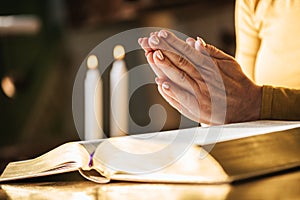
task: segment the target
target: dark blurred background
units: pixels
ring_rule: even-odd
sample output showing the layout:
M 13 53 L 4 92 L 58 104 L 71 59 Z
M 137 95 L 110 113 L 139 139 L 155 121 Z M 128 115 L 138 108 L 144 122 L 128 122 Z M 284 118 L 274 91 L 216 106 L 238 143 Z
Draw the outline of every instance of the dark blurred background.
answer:
M 205 41 L 214 45 L 228 53 L 234 55 L 235 46 L 234 25 L 234 0 L 87 0 L 83 1 L 77 0 L 3 0 L 0 7 L 0 79 L 1 83 L 0 104 L 0 171 L 8 161 L 24 159 L 39 155 L 62 143 L 80 139 L 73 121 L 72 110 L 72 90 L 76 74 L 82 62 L 90 51 L 102 41 L 115 34 L 129 29 L 148 26 L 174 29 L 192 37 L 201 36 Z M 168 114 L 168 119 L 164 127 L 146 131 L 153 131 L 166 130 L 178 128 L 180 117 L 179 113 L 173 109 L 159 96 L 155 85 L 146 85 L 137 90 L 131 98 L 130 103 L 130 112 L 133 119 L 141 126 L 146 125 L 149 121 L 148 111 L 150 106 L 157 103 L 164 106 Z M 146 63 L 142 50 L 126 57 L 127 67 L 131 69 L 138 64 Z M 104 132 L 109 135 L 108 114 L 108 106 L 104 104 Z M 106 99 L 108 84 L 108 72 L 104 72 L 103 79 L 105 94 L 103 99 Z M 17 27 L 9 27 L 15 23 Z M 133 134 L 136 130 L 130 130 Z

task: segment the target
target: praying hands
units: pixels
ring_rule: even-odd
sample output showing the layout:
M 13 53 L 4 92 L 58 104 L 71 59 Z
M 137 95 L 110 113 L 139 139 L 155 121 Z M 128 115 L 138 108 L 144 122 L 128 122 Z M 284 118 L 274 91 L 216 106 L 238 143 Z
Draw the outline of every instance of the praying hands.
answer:
M 196 40 L 189 38 L 185 41 L 178 38 L 172 33 L 165 30 L 158 31 L 160 32 L 151 33 L 149 37 L 140 38 L 138 42 L 145 51 L 145 55 L 149 64 L 157 76 L 156 81 L 159 93 L 163 96 L 166 101 L 184 115 L 189 118 L 197 122 L 213 125 L 228 123 L 258 120 L 260 116 L 262 93 L 262 87 L 255 84 L 250 80 L 246 76 L 242 71 L 240 66 L 234 58 L 228 55 L 211 45 L 207 44 L 200 38 Z

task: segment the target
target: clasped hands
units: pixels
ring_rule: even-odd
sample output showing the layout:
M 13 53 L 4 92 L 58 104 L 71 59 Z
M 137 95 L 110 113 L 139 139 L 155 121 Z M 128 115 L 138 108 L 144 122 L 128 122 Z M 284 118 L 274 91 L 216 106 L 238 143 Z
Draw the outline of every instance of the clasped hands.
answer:
M 188 38 L 184 41 L 175 36 L 172 32 L 166 30 L 162 30 L 158 32 L 151 33 L 149 37 L 140 38 L 138 42 L 145 51 L 146 58 L 149 64 L 157 76 L 155 80 L 157 84 L 159 92 L 168 103 L 184 115 L 189 118 L 197 122 L 213 125 L 256 120 L 260 118 L 262 87 L 255 84 L 249 79 L 248 79 L 235 59 L 211 45 L 207 44 L 200 38 L 196 40 L 192 38 Z

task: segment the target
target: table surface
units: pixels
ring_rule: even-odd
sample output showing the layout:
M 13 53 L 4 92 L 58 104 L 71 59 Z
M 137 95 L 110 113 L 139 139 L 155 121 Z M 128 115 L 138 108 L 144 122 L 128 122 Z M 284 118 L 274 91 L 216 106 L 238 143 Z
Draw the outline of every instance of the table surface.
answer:
M 0 187 L 0 199 L 65 199 L 103 199 L 107 200 L 122 199 L 180 199 L 273 199 L 300 199 L 300 168 L 291 170 L 271 175 L 243 181 L 231 184 L 212 185 L 190 184 L 161 184 L 141 183 L 119 182 L 113 182 L 106 184 L 97 184 L 83 179 L 78 174 L 72 173 L 68 175 L 52 177 L 46 177 L 34 180 L 1 184 Z

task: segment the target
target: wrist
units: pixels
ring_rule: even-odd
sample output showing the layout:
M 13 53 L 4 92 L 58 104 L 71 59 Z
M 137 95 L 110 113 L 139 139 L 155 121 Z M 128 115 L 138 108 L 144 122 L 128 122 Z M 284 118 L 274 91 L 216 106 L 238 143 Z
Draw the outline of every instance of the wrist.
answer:
M 258 120 L 260 119 L 261 112 L 262 106 L 262 95 L 263 87 L 261 86 L 255 85 L 255 88 L 254 86 L 253 91 L 252 96 L 253 94 L 252 103 L 251 101 L 249 110 L 252 110 L 252 115 L 250 115 L 251 117 L 249 121 Z
M 262 86 L 260 86 L 253 84 L 253 85 L 249 87 L 249 89 L 245 91 L 244 95 L 240 95 L 239 97 L 240 99 L 240 103 L 235 106 L 235 111 L 232 113 L 228 116 L 230 120 L 227 121 L 227 123 L 234 123 L 250 121 L 255 121 L 260 119 L 261 112 L 262 98 Z

